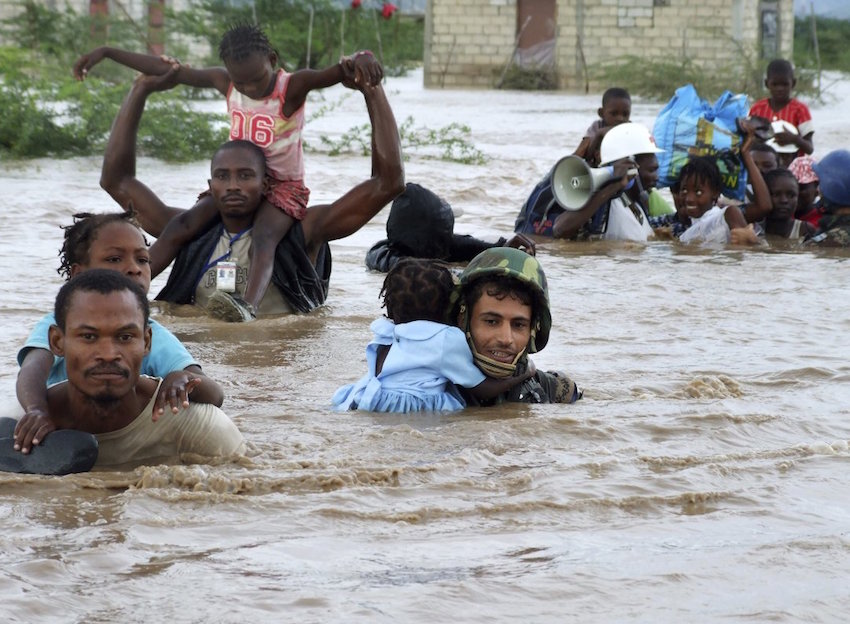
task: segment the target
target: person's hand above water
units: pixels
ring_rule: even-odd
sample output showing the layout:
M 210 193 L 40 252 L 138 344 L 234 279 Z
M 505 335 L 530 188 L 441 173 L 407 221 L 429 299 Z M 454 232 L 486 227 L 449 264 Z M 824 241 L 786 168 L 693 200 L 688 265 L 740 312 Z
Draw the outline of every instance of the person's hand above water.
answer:
M 45 409 L 39 408 L 30 408 L 16 425 L 14 436 L 14 449 L 28 455 L 32 448 L 37 445 L 51 432 L 56 430 L 56 426 Z
M 380 63 L 370 51 L 361 51 L 353 54 L 353 59 L 354 81 L 359 84 L 363 84 L 366 86 L 373 86 L 380 83 L 383 78 L 383 69 Z
M 136 83 L 142 85 L 149 92 L 165 91 L 173 88 L 178 84 L 178 73 L 181 67 L 180 63 L 173 63 L 166 73 L 159 75 L 141 74 L 136 79 Z
M 522 250 L 534 257 L 536 249 L 534 241 L 522 234 L 517 233 L 505 242 L 502 246 L 514 248 Z
M 752 222 L 745 227 L 733 228 L 730 229 L 730 243 L 737 245 L 746 245 L 759 244 L 760 241 L 755 231 Z
M 72 71 L 75 78 L 81 81 L 85 79 L 90 69 L 102 60 L 105 56 L 105 49 L 102 47 L 98 47 L 83 55 L 74 63 Z
M 165 412 L 167 402 L 173 414 L 177 413 L 182 408 L 186 408 L 190 405 L 189 396 L 202 382 L 201 378 L 184 370 L 170 372 L 163 380 L 155 401 L 152 417 L 153 421 L 157 421 Z
M 380 63 L 370 51 L 363 50 L 349 56 L 345 56 L 340 59 L 340 66 L 343 72 L 343 78 L 342 82 L 343 86 L 352 89 L 358 89 L 362 91 L 364 87 L 373 87 L 380 84 L 383 78 L 383 69 Z

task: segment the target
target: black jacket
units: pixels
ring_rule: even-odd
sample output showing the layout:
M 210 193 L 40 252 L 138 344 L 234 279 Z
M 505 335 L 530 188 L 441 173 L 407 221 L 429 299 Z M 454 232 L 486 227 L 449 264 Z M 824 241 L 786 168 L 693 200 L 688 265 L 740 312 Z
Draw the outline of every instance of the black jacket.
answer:
M 307 253 L 303 230 L 300 223 L 296 223 L 277 246 L 271 283 L 279 289 L 292 308 L 299 312 L 309 312 L 324 303 L 327 297 L 331 267 L 331 256 L 328 244 L 324 244 L 314 265 Z M 209 260 L 224 227 L 219 222 L 199 237 L 181 249 L 173 265 L 165 286 L 154 299 L 180 304 L 194 304 L 195 291 L 204 267 Z

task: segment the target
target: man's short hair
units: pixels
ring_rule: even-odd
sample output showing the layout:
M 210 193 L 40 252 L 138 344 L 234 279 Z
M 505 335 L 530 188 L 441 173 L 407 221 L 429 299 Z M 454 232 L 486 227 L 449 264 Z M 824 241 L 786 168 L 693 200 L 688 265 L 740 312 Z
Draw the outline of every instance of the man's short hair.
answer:
M 211 158 L 211 163 L 217 158 L 220 153 L 234 149 L 243 149 L 252 152 L 261 166 L 263 175 L 265 175 L 267 162 L 266 157 L 262 149 L 257 145 L 249 141 L 243 140 L 231 140 L 220 145 Z
M 766 71 L 766 78 L 769 79 L 775 76 L 786 76 L 794 78 L 794 68 L 791 62 L 785 59 L 773 59 L 768 65 Z
M 631 101 L 630 93 L 624 88 L 618 87 L 611 87 L 606 90 L 603 94 L 602 99 L 602 103 L 603 107 L 608 104 L 609 101 L 613 99 L 623 99 Z
M 514 298 L 524 305 L 532 307 L 532 318 L 536 314 L 535 305 L 535 299 L 532 288 L 527 284 L 515 278 L 505 275 L 490 275 L 473 282 L 465 297 L 470 312 L 482 295 L 486 294 L 499 300 L 509 297 Z
M 54 314 L 57 326 L 64 332 L 68 312 L 73 294 L 78 291 L 106 294 L 117 292 L 129 291 L 134 294 L 138 302 L 139 309 L 143 314 L 145 327 L 147 325 L 150 315 L 150 307 L 145 293 L 139 285 L 123 274 L 113 270 L 103 269 L 93 269 L 82 272 L 65 283 L 60 289 L 55 301 Z

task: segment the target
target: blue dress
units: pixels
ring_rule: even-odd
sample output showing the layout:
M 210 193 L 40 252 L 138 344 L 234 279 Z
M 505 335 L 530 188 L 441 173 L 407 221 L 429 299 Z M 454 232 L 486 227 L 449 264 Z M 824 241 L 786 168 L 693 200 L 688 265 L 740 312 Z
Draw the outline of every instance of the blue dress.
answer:
M 375 336 L 367 347 L 368 374 L 355 383 L 338 388 L 332 399 L 333 407 L 338 410 L 357 409 L 380 412 L 401 412 L 455 410 L 463 408 L 467 405 L 449 382 L 464 387 L 474 387 L 485 380 L 485 376 L 475 365 L 463 332 L 455 327 L 429 321 L 417 321 L 396 325 L 389 319 L 383 317 L 373 321 L 370 327 Z M 390 346 L 380 373 L 375 375 L 378 348 L 381 344 Z

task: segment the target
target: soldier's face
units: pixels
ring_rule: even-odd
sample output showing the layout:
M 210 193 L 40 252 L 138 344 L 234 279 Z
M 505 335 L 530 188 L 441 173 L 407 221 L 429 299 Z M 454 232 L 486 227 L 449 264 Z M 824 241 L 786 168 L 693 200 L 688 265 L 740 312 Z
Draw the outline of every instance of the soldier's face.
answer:
M 480 354 L 497 361 L 512 364 L 519 353 L 527 348 L 531 336 L 532 307 L 524 303 L 510 293 L 495 295 L 488 294 L 486 289 L 473 306 L 470 315 L 469 328 L 476 351 Z

